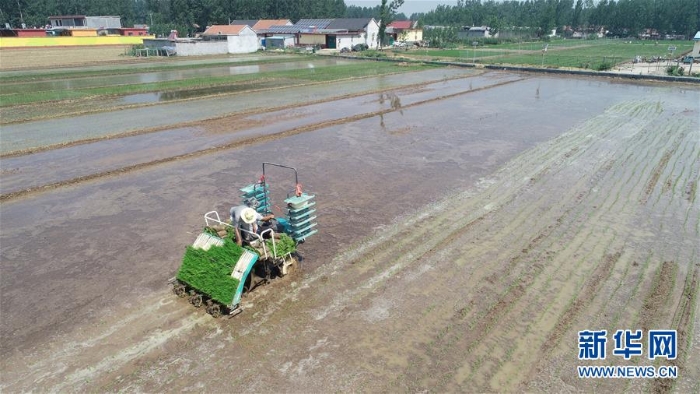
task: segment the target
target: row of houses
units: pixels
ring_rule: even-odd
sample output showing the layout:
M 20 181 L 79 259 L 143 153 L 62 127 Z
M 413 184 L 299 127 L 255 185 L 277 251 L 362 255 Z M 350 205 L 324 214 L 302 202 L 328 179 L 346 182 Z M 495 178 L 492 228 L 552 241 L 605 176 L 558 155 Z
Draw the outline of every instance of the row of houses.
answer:
M 367 48 L 376 49 L 378 45 L 379 23 L 373 18 L 341 18 L 339 19 L 302 19 L 293 24 L 290 20 L 235 20 L 227 25 L 215 25 L 207 27 L 205 31 L 194 38 L 177 38 L 176 32 L 167 39 L 144 39 L 145 47 L 151 49 L 163 49 L 181 56 L 216 54 L 252 53 L 260 49 L 272 49 L 294 47 L 310 47 L 336 50 L 351 49 L 359 44 L 364 44 Z M 388 35 L 394 40 L 407 41 L 422 41 L 422 31 L 416 27 L 415 21 L 396 21 L 389 25 L 386 30 Z
M 0 30 L 0 36 L 7 37 L 48 37 L 62 36 L 77 37 L 114 36 L 148 36 L 148 27 L 144 25 L 137 25 L 130 28 L 122 27 L 120 16 L 96 16 L 74 15 L 66 15 L 64 16 L 49 16 L 49 24 L 44 27 L 40 27 L 13 29 L 8 26 Z
M 358 44 L 364 44 L 371 48 L 376 48 L 379 29 L 379 24 L 372 18 L 344 18 L 342 19 L 302 19 L 293 24 L 290 20 L 234 20 L 228 25 L 216 25 L 210 26 L 195 40 L 176 40 L 175 45 L 179 42 L 190 44 L 199 42 L 202 48 L 206 47 L 215 48 L 212 44 L 218 41 L 227 41 L 227 53 L 247 53 L 254 52 L 260 49 L 269 49 L 310 46 L 318 48 L 338 49 L 347 48 L 349 49 Z M 178 50 L 179 55 L 185 54 Z

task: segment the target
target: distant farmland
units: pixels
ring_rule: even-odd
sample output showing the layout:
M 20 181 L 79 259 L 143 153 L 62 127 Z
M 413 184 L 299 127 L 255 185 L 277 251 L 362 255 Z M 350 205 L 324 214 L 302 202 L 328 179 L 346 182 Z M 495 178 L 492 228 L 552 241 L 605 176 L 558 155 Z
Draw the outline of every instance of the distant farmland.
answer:
M 692 50 L 693 41 L 632 41 L 604 39 L 600 40 L 557 40 L 550 42 L 536 42 L 508 43 L 496 45 L 478 45 L 474 47 L 468 46 L 460 48 L 444 49 L 419 49 L 407 51 L 394 51 L 400 55 L 438 58 L 449 58 L 453 60 L 489 64 L 510 64 L 552 67 L 569 67 L 597 69 L 602 63 L 615 64 L 630 62 L 637 56 L 645 58 L 656 58 L 664 60 L 673 60 Z M 668 50 L 675 47 L 673 51 Z

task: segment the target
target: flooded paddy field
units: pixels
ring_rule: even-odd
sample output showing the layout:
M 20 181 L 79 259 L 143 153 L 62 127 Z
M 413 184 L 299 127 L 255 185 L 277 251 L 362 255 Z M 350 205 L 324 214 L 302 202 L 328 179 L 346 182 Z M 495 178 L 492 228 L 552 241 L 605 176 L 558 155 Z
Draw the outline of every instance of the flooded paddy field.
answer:
M 226 111 L 215 112 L 207 99 L 154 106 L 152 121 L 137 118 L 137 109 L 55 120 L 61 136 L 54 139 L 48 126 L 35 132 L 32 146 L 18 124 L 3 136 L 3 145 L 39 147 L 67 142 L 66 146 L 0 158 L 1 206 L 0 350 L 4 355 L 0 380 L 2 391 L 159 391 L 190 390 L 216 392 L 383 391 L 507 391 L 612 391 L 697 392 L 700 387 L 700 329 L 698 299 L 700 268 L 700 206 L 697 186 L 700 172 L 700 91 L 698 87 L 617 83 L 611 80 L 558 78 L 524 74 L 437 69 L 438 80 L 417 73 L 396 75 L 393 83 L 373 82 L 371 93 L 329 83 L 295 95 L 284 90 L 267 99 L 272 109 L 247 113 L 249 97 L 230 98 Z M 223 215 L 238 201 L 237 189 L 257 179 L 264 161 L 295 166 L 305 190 L 317 195 L 320 233 L 301 246 L 303 271 L 257 290 L 244 300 L 244 312 L 232 319 L 215 319 L 173 295 L 166 281 L 177 271 L 185 248 L 203 227 L 202 214 L 214 209 Z M 676 329 L 679 356 L 672 360 L 624 359 L 615 355 L 596 362 L 578 360 L 578 330 Z M 576 365 L 650 365 L 679 367 L 678 379 L 579 379 Z M 278 187 L 290 181 L 278 173 L 268 180 Z M 85 130 L 70 137 L 70 122 Z M 120 129 L 118 117 L 134 122 Z M 608 336 L 609 355 L 615 342 Z
M 167 62 L 156 66 L 152 64 L 134 64 L 132 68 L 125 69 L 114 65 L 84 70 L 72 68 L 65 72 L 44 71 L 40 74 L 9 72 L 0 71 L 0 78 L 3 88 L 0 92 L 0 124 L 10 124 L 50 118 L 74 116 L 137 107 L 146 105 L 209 97 L 250 93 L 293 86 L 299 88 L 330 81 L 349 80 L 366 77 L 377 77 L 422 69 L 435 68 L 424 65 L 406 65 L 399 67 L 383 63 L 374 64 L 355 60 L 274 54 L 258 60 L 257 56 L 243 56 L 231 58 L 212 58 L 207 62 L 182 60 L 177 63 Z M 152 72 L 142 72 L 144 66 L 151 66 Z
M 50 185 L 54 186 L 135 167 L 143 167 L 176 159 L 180 157 L 206 154 L 212 151 L 241 144 L 265 137 L 308 131 L 329 124 L 340 124 L 355 120 L 380 116 L 396 111 L 413 111 L 413 107 L 433 101 L 443 101 L 447 95 L 455 98 L 478 90 L 515 82 L 524 79 L 515 75 L 503 74 L 421 84 L 420 88 L 404 88 L 334 100 L 328 103 L 320 103 L 249 115 L 236 115 L 198 122 L 189 127 L 172 128 L 121 138 L 99 139 L 91 143 L 78 144 L 28 155 L 20 155 L 4 159 L 3 195 L 40 189 Z
M 337 82 L 330 85 L 326 83 L 287 87 L 271 90 L 246 92 L 241 100 L 241 94 L 225 95 L 201 98 L 194 106 L 189 101 L 163 103 L 156 108 L 144 104 L 124 109 L 103 112 L 70 117 L 61 116 L 45 120 L 37 120 L 4 125 L 0 130 L 0 137 L 3 141 L 0 151 L 2 155 L 24 150 L 39 149 L 45 147 L 132 133 L 141 133 L 158 128 L 169 127 L 179 124 L 243 113 L 262 113 L 286 107 L 294 107 L 305 103 L 324 102 L 349 96 L 373 92 L 379 93 L 386 89 L 417 86 L 427 83 L 478 73 L 472 70 L 458 69 L 426 69 L 428 70 L 407 74 L 387 75 Z M 123 96 L 112 100 L 123 102 Z M 11 107 L 4 109 L 9 112 L 15 109 Z M 109 98 L 100 98 L 100 101 L 109 101 Z M 33 105 L 30 110 L 35 111 L 37 106 Z
M 334 65 L 352 64 L 352 60 L 335 59 L 331 58 L 325 59 L 312 59 L 301 61 L 291 58 L 273 58 L 266 61 L 274 60 L 276 62 L 258 64 L 215 66 L 140 73 L 134 73 L 110 76 L 66 78 L 54 80 L 49 80 L 11 83 L 3 85 L 2 94 L 20 94 L 28 91 L 37 92 L 60 89 L 77 89 L 118 85 L 161 82 L 185 79 L 196 77 L 213 77 L 233 75 L 251 74 L 274 71 L 309 69 Z M 181 66 L 193 66 L 188 63 Z

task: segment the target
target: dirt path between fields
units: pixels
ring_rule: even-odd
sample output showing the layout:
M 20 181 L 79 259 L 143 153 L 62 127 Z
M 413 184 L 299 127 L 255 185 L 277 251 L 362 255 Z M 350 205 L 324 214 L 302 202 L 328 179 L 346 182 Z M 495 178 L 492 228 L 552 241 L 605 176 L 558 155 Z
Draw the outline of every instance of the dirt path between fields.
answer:
M 166 163 L 115 177 L 102 178 L 2 203 L 2 299 L 3 391 L 205 391 L 210 392 L 395 391 L 656 391 L 696 392 L 700 389 L 698 279 L 700 275 L 700 210 L 697 187 L 700 171 L 700 90 L 688 88 L 654 88 L 616 83 L 543 77 L 528 79 L 376 116 Z M 244 300 L 244 313 L 232 319 L 215 320 L 170 293 L 164 282 L 176 270 L 183 248 L 201 228 L 201 213 L 214 209 L 224 213 L 243 179 L 255 180 L 259 161 L 276 159 L 299 167 L 302 184 L 318 195 L 321 233 L 302 246 L 304 272 L 259 289 Z M 644 358 L 628 361 L 616 356 L 597 362 L 578 361 L 578 330 L 678 329 L 678 359 L 653 363 Z M 576 365 L 636 365 L 674 365 L 680 368 L 678 379 L 578 379 Z

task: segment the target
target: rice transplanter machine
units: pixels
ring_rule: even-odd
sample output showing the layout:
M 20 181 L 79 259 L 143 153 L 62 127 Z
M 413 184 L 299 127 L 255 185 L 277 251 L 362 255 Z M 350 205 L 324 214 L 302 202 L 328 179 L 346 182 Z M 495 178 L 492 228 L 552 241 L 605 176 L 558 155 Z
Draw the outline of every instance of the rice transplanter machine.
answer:
M 297 268 L 301 257 L 297 251 L 297 247 L 318 232 L 315 195 L 303 192 L 296 168 L 268 162 L 262 164 L 263 174 L 257 182 L 239 189 L 242 202 L 247 203 L 263 216 L 269 214 L 273 205 L 269 185 L 266 176 L 266 168 L 271 166 L 294 172 L 294 188 L 286 193 L 284 217 L 274 218 L 268 226 L 258 223 L 262 231 L 253 233 L 244 228 L 239 230 L 251 235 L 252 240 L 241 246 L 236 244 L 234 227 L 238 224 L 222 220 L 217 211 L 207 212 L 204 216 L 205 226 L 192 245 L 187 247 L 180 267 L 176 276 L 170 280 L 175 294 L 180 297 L 188 297 L 189 302 L 198 308 L 204 305 L 211 316 L 218 317 L 225 313 L 235 315 L 242 311 L 240 304 L 243 294 L 251 291 L 258 286 L 266 284 L 272 279 L 285 276 Z M 250 204 L 252 198 L 258 204 Z

